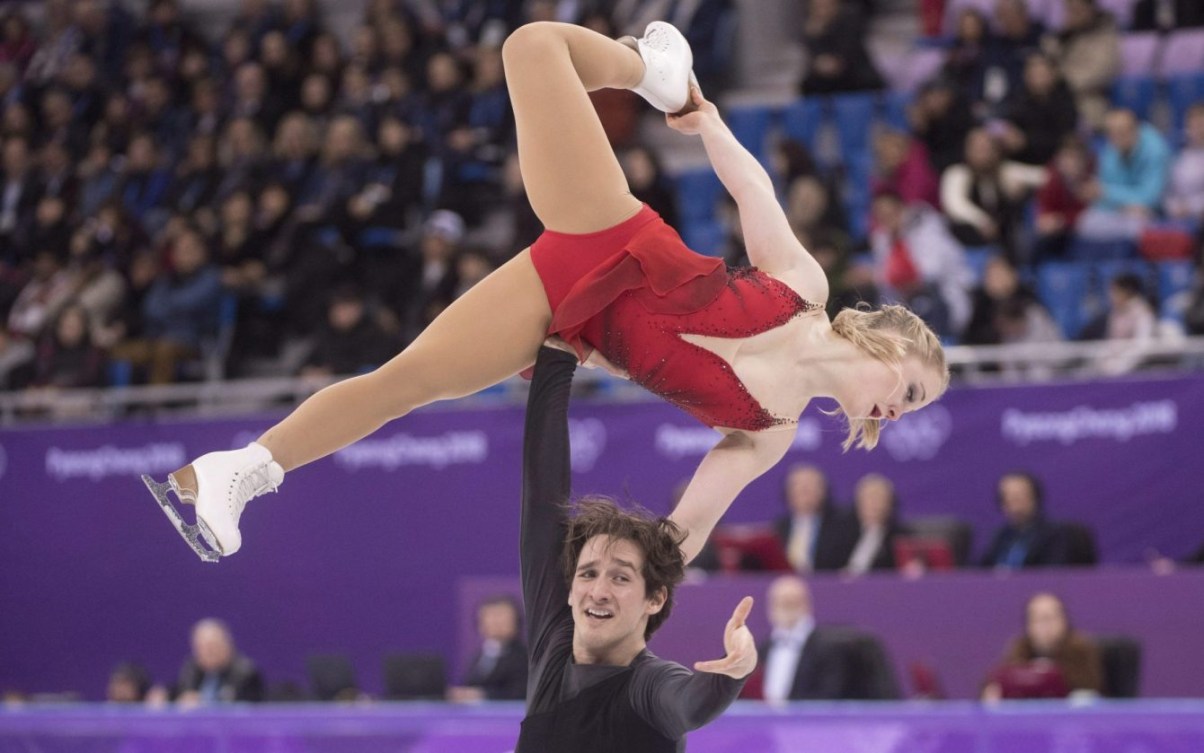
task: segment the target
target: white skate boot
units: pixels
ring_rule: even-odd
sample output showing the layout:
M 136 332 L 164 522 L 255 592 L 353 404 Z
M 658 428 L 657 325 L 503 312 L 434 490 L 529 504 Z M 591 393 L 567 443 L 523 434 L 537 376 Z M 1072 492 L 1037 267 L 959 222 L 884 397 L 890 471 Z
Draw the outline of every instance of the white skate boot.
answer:
M 639 85 L 632 90 L 659 110 L 668 113 L 677 113 L 684 109 L 690 101 L 690 84 L 697 85 L 692 69 L 692 52 L 686 38 L 673 26 L 667 22 L 656 21 L 647 25 L 644 37 L 637 40 L 627 37 L 619 41 L 634 47 L 645 63 L 645 74 Z
M 220 557 L 234 554 L 241 547 L 241 535 L 238 528 L 239 520 L 247 501 L 269 491 L 275 491 L 283 481 L 284 471 L 272 458 L 270 452 L 259 443 L 252 443 L 243 449 L 205 454 L 186 467 L 169 475 L 167 482 L 158 482 L 144 474 L 142 478 L 176 529 L 203 561 L 216 562 Z M 170 502 L 168 491 L 174 492 L 183 503 L 196 505 L 196 525 L 188 525 Z M 201 544 L 200 538 L 209 546 L 208 550 Z

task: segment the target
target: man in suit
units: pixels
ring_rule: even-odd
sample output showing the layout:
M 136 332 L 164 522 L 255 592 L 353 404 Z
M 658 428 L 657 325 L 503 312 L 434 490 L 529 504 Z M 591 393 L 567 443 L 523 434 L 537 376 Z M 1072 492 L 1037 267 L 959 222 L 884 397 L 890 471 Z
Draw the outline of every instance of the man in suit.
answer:
M 785 479 L 783 490 L 788 513 L 776 522 L 775 529 L 786 556 L 794 570 L 805 573 L 813 571 L 838 570 L 846 565 L 857 541 L 858 533 L 856 523 L 846 512 L 835 507 L 831 501 L 827 478 L 820 469 L 812 465 L 801 464 L 791 467 Z
M 1066 539 L 1059 527 L 1045 518 L 1042 487 L 1038 479 L 1030 473 L 1012 472 L 1001 477 L 998 486 L 998 504 L 1006 519 L 1005 524 L 997 530 L 981 562 L 981 566 L 1008 569 L 1067 565 Z
M 526 647 L 519 636 L 519 607 L 510 596 L 496 596 L 483 601 L 477 608 L 477 628 L 482 641 L 480 649 L 474 659 L 462 686 L 449 688 L 448 699 L 454 701 L 507 700 L 525 700 L 528 675 L 528 655 Z
M 762 695 L 767 702 L 780 702 L 798 700 L 833 700 L 847 698 L 852 679 L 847 650 L 833 629 L 816 626 L 809 590 L 803 579 L 793 575 L 783 575 L 772 582 L 767 594 L 767 614 L 773 629 L 770 638 L 758 647 L 759 655 L 766 657 L 760 669 Z
M 199 621 L 192 629 L 192 654 L 182 668 L 177 689 L 177 702 L 184 706 L 207 705 L 218 703 L 263 701 L 264 683 L 259 671 L 251 660 L 237 651 L 227 625 L 220 620 L 210 618 Z

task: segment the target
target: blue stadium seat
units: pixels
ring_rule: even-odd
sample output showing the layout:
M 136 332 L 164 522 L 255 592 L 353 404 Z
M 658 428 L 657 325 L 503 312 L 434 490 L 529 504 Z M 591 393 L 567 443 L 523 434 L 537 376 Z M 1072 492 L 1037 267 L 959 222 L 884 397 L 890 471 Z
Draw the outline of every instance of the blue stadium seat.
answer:
M 783 111 L 782 127 L 786 136 L 802 143 L 810 149 L 814 149 L 816 137 L 824 120 L 823 102 L 818 99 L 800 99 L 787 106 Z
M 1184 128 L 1187 110 L 1194 103 L 1204 103 L 1204 72 L 1193 74 L 1185 74 L 1170 77 L 1167 84 L 1172 121 L 1172 131 L 1173 141 L 1178 143 Z
M 768 163 L 767 137 L 773 120 L 773 114 L 770 108 L 765 106 L 753 106 L 751 107 L 737 107 L 729 109 L 724 113 L 724 119 L 739 142 L 764 164 Z
M 1157 292 L 1158 286 L 1158 281 L 1155 275 L 1155 271 L 1150 263 L 1141 259 L 1114 259 L 1101 262 L 1094 266 L 1095 276 L 1096 292 L 1101 295 L 1106 295 L 1110 281 L 1123 274 L 1133 274 L 1141 279 L 1147 295 Z
M 913 99 L 912 93 L 907 92 L 889 91 L 884 94 L 880 119 L 882 123 L 893 129 L 910 133 L 911 128 L 907 115 L 907 111 Z
M 1148 119 L 1150 114 L 1157 90 L 1155 79 L 1151 76 L 1120 76 L 1113 83 L 1111 98 L 1114 105 L 1131 109 L 1143 120 Z
M 847 161 L 854 156 L 868 152 L 870 131 L 875 117 L 877 98 L 876 94 L 859 93 L 838 95 L 832 98 L 832 102 L 842 157 Z
M 1071 243 L 1068 250 L 1070 257 L 1075 260 L 1088 261 L 1099 261 L 1119 259 L 1137 258 L 1137 246 L 1133 241 L 1125 239 L 1099 240 L 1092 240 L 1080 238 L 1075 238 Z
M 968 247 L 964 248 L 967 263 L 973 272 L 976 283 L 981 283 L 987 265 L 991 258 L 1000 254 L 1000 248 L 993 246 L 981 246 L 977 247 Z
M 1184 311 L 1184 299 L 1192 288 L 1195 271 L 1193 263 L 1187 259 L 1180 261 L 1165 261 L 1156 263 L 1158 278 L 1158 299 L 1161 318 L 1182 322 Z
M 1089 300 L 1090 288 L 1090 265 L 1080 262 L 1048 262 L 1039 267 L 1037 279 L 1037 295 L 1046 306 L 1066 337 L 1072 339 L 1077 337 L 1090 319 L 1094 304 Z
M 675 178 L 679 207 L 682 216 L 687 222 L 698 219 L 707 220 L 713 218 L 716 204 L 724 189 L 719 179 L 712 170 L 707 169 L 679 173 Z
M 684 224 L 682 231 L 682 238 L 687 246 L 698 253 L 709 256 L 718 256 L 723 253 L 726 236 L 726 229 L 723 224 L 712 220 L 695 219 Z
M 865 238 L 868 233 L 869 216 L 872 199 L 870 188 L 873 160 L 868 147 L 856 154 L 848 155 L 845 159 L 845 171 L 843 185 L 843 201 L 850 232 L 855 239 Z

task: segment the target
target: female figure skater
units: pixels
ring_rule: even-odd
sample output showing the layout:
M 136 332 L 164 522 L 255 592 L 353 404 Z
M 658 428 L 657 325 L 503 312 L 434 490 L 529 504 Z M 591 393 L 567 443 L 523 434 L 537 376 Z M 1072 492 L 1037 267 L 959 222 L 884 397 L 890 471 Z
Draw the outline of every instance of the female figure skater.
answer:
M 901 307 L 842 312 L 830 323 L 823 310 L 829 287 L 822 270 L 791 232 L 766 171 L 736 140 L 691 80 L 692 54 L 683 36 L 669 24 L 653 22 L 641 40 L 614 41 L 582 27 L 546 22 L 519 27 L 503 45 L 504 66 L 516 121 L 519 161 L 529 200 L 547 231 L 534 243 L 454 302 L 405 350 L 375 371 L 323 388 L 245 449 L 205 454 L 161 484 L 146 479 L 172 521 L 203 559 L 232 554 L 241 546 L 238 521 L 247 501 L 279 486 L 286 471 L 324 457 L 422 405 L 471 394 L 528 368 L 549 336 L 572 347 L 583 362 L 623 374 L 725 434 L 703 460 L 686 492 L 683 507 L 716 521 L 745 485 L 774 465 L 791 446 L 799 414 L 814 397 L 833 398 L 851 426 L 845 445 L 875 446 L 880 422 L 922 407 L 940 396 L 949 380 L 939 341 L 917 317 Z M 586 92 L 605 87 L 632 89 L 667 114 L 668 125 L 683 134 L 700 136 L 718 176 L 736 201 L 753 269 L 727 270 L 721 261 L 693 253 L 655 213 L 632 196 Z M 197 527 L 184 526 L 167 499 L 168 487 L 197 508 Z M 702 547 L 710 528 L 679 520 L 693 534 L 682 547 L 688 561 Z M 206 553 L 197 542 L 197 528 L 215 552 Z

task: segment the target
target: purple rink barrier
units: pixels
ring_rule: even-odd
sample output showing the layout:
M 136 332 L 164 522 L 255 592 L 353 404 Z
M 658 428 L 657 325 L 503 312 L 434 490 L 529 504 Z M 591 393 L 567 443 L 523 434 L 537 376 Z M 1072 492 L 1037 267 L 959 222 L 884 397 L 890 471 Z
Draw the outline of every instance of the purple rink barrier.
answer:
M 936 574 L 913 581 L 885 574 L 853 579 L 829 575 L 809 578 L 818 623 L 864 628 L 882 637 L 904 694 L 910 690 L 908 666 L 920 661 L 935 670 L 949 698 L 976 698 L 987 672 L 1000 662 L 1008 640 L 1020 631 L 1024 603 L 1036 592 L 1049 591 L 1062 596 L 1076 626 L 1092 635 L 1131 635 L 1143 644 L 1141 695 L 1148 697 L 1204 697 L 1204 567 L 1162 576 L 1139 570 L 1051 571 L 1006 575 L 983 572 Z M 672 616 L 649 642 L 652 652 L 691 667 L 695 661 L 722 658 L 722 630 L 740 599 L 751 594 L 757 601 L 747 624 L 759 642 L 769 636 L 764 597 L 772 576 L 723 576 L 679 587 Z M 473 606 L 490 593 L 520 593 L 517 578 L 468 578 L 460 585 L 460 667 L 466 666 L 474 646 Z
M 304 680 L 305 655 L 336 652 L 349 656 L 366 691 L 381 692 L 381 657 L 394 650 L 434 650 L 451 659 L 456 653 L 456 582 L 464 576 L 516 575 L 522 409 L 479 408 L 421 410 L 330 458 L 290 473 L 279 494 L 252 501 L 243 520 L 244 549 L 216 566 L 203 563 L 184 545 L 138 479 L 140 472 L 162 477 L 204 451 L 244 445 L 278 417 L 0 429 L 0 687 L 33 692 L 72 690 L 99 700 L 109 671 L 119 660 L 140 660 L 160 683 L 173 680 L 188 649 L 188 627 L 210 614 L 227 619 L 241 648 L 263 667 L 269 683 Z M 803 417 L 794 448 L 785 463 L 749 486 L 726 517 L 731 522 L 765 521 L 781 513 L 781 480 L 791 462 L 817 462 L 831 475 L 837 499 L 845 499 L 862 473 L 880 471 L 896 481 L 904 516 L 955 513 L 975 525 L 979 550 L 999 520 L 993 493 L 998 475 L 1020 466 L 1044 477 L 1051 516 L 1081 520 L 1095 528 L 1104 560 L 1111 563 L 1143 563 L 1149 548 L 1182 557 L 1204 541 L 1198 475 L 1199 427 L 1204 425 L 1204 375 L 1171 378 L 953 390 L 937 404 L 886 428 L 879 451 L 840 453 L 841 426 L 814 407 Z M 575 403 L 571 419 L 576 491 L 613 494 L 664 511 L 674 484 L 689 476 L 718 435 L 663 402 L 598 404 Z M 1165 617 L 1148 609 L 1132 618 L 1152 625 Z M 1150 672 L 1148 689 L 1160 688 L 1158 676 Z
M 1060 702 L 1021 702 L 989 707 L 968 703 L 799 704 L 775 709 L 752 703 L 738 703 L 715 722 L 686 737 L 689 753 L 1088 753 L 1198 753 L 1204 749 L 1204 702 L 1144 702 L 1072 705 Z M 523 710 L 517 703 L 461 708 L 427 705 L 237 707 L 189 712 L 128 710 L 97 706 L 0 711 L 0 753 L 210 753 L 312 753 L 506 753 L 513 750 Z

